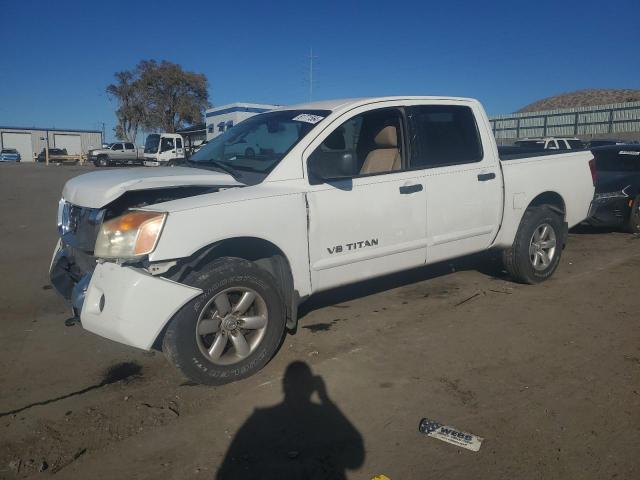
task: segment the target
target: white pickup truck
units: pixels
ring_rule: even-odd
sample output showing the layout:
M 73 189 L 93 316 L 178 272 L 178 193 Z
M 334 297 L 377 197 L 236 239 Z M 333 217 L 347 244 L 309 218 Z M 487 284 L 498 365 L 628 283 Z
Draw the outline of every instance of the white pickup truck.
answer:
M 286 107 L 249 118 L 207 144 L 181 168 L 129 169 L 88 173 L 70 180 L 64 188 L 58 215 L 60 238 L 49 270 L 53 286 L 69 300 L 85 329 L 113 340 L 142 349 L 160 349 L 190 381 L 218 385 L 245 377 L 262 368 L 275 353 L 286 330 L 295 331 L 298 305 L 314 293 L 350 283 L 490 249 L 502 250 L 506 270 L 518 281 L 533 284 L 546 280 L 556 270 L 569 228 L 586 219 L 594 192 L 592 155 L 589 150 L 501 161 L 486 115 L 480 103 L 472 99 L 436 97 L 389 97 L 322 102 Z M 246 156 L 233 146 L 246 137 L 269 147 Z

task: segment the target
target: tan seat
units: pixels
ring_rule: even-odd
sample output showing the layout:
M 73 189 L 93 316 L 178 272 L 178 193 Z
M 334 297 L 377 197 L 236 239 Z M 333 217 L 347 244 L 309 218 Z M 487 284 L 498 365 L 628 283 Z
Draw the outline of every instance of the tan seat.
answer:
M 401 159 L 397 141 L 397 131 L 395 126 L 386 126 L 380 130 L 374 139 L 375 149 L 368 153 L 360 172 L 362 174 L 379 173 L 389 171 L 400 170 L 401 166 Z

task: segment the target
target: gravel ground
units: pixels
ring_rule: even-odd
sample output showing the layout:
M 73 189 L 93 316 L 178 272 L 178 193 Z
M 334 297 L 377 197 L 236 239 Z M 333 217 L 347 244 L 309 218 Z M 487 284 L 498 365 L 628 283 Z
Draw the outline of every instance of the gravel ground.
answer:
M 380 473 L 394 480 L 415 478 L 640 479 L 640 335 L 639 321 L 640 239 L 624 233 L 584 230 L 572 232 L 556 276 L 540 286 L 514 285 L 502 276 L 490 256 L 475 256 L 352 286 L 316 296 L 303 307 L 299 333 L 287 337 L 275 359 L 259 374 L 242 382 L 215 388 L 186 384 L 159 353 L 137 351 L 63 324 L 70 311 L 48 284 L 47 269 L 56 239 L 55 214 L 63 182 L 92 168 L 0 164 L 0 322 L 0 478 L 124 478 L 336 478 L 369 479 Z M 416 427 L 423 416 L 485 438 L 477 453 L 421 435 Z

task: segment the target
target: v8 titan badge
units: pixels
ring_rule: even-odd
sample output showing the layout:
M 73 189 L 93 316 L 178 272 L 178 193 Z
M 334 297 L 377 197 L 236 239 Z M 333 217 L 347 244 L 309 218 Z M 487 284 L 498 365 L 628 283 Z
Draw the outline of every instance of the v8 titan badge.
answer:
M 454 427 L 444 425 L 435 421 L 424 418 L 420 420 L 419 431 L 427 436 L 433 437 L 443 441 L 475 452 L 479 451 L 483 438 L 470 433 L 461 431 Z

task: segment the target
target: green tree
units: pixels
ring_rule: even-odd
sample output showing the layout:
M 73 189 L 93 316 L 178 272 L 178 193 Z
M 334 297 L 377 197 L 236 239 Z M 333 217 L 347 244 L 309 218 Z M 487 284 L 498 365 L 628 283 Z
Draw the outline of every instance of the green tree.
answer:
M 119 139 L 134 141 L 140 127 L 150 131 L 160 131 L 173 132 L 189 124 L 201 122 L 205 108 L 209 107 L 208 96 L 208 82 L 205 75 L 183 70 L 181 66 L 167 61 L 143 60 L 132 70 L 122 71 L 115 74 L 116 82 L 107 86 L 106 92 L 119 103 L 116 112 L 118 124 L 113 130 Z
M 189 124 L 197 123 L 202 121 L 204 110 L 209 106 L 208 97 L 208 83 L 205 75 L 192 72 L 184 71 L 181 66 L 167 61 L 157 62 L 153 60 L 145 60 L 138 63 L 137 70 L 147 109 L 146 128 L 172 132 Z

